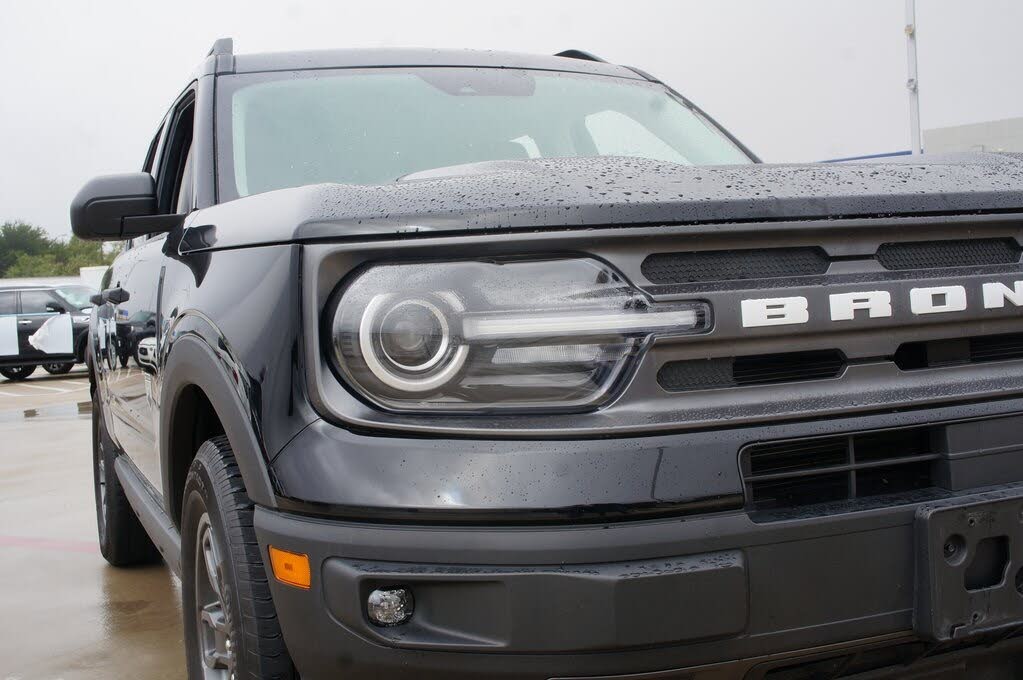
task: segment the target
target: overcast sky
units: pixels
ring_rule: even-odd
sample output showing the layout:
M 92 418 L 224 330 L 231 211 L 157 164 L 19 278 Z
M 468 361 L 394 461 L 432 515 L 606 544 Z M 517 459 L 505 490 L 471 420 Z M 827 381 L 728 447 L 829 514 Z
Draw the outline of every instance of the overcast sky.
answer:
M 650 71 L 691 98 L 769 162 L 805 161 L 906 149 L 908 144 L 903 0 L 519 0 L 501 3 L 472 0 L 192 1 L 90 1 L 0 0 L 0 221 L 23 218 L 58 234 L 69 234 L 67 204 L 80 185 L 94 174 L 138 170 L 156 124 L 216 37 L 232 36 L 237 52 L 364 46 L 470 47 L 544 53 L 576 48 Z M 1016 0 L 918 0 L 919 54 L 923 128 L 1023 116 L 1023 90 L 1018 73 L 1023 60 L 1023 2 Z

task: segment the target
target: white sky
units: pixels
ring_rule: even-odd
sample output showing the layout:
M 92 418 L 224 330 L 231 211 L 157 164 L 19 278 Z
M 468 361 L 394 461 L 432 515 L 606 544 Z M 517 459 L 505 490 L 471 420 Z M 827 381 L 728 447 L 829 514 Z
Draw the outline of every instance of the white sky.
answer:
M 805 161 L 909 148 L 902 0 L 523 0 L 502 3 L 471 0 L 308 1 L 262 0 L 153 2 L 134 0 L 0 0 L 0 220 L 25 219 L 58 234 L 69 233 L 67 205 L 79 186 L 94 174 L 137 170 L 158 120 L 217 37 L 232 36 L 237 52 L 364 46 L 470 47 L 544 53 L 576 48 L 648 70 L 692 99 L 769 162 Z M 1023 60 L 1023 3 L 1019 0 L 918 0 L 919 52 L 923 128 L 1023 116 L 1023 91 L 1018 73 Z

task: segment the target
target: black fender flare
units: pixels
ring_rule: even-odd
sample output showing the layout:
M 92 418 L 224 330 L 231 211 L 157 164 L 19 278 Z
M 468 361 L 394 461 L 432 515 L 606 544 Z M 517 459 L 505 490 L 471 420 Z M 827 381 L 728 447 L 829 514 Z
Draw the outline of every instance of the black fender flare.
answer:
M 268 470 L 264 450 L 253 422 L 252 413 L 221 360 L 207 343 L 194 334 L 187 334 L 175 340 L 168 354 L 162 372 L 164 379 L 160 390 L 159 435 L 163 488 L 168 491 L 165 503 L 169 511 L 175 502 L 169 497 L 172 488 L 171 441 L 175 410 L 183 391 L 191 385 L 202 390 L 212 405 L 232 446 L 249 497 L 256 504 L 274 508 L 278 505 Z

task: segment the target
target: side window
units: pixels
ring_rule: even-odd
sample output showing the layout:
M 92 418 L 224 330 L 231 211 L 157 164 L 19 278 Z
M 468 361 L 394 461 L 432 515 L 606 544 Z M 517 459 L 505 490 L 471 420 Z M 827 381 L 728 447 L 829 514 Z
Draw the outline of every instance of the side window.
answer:
M 50 314 L 53 312 L 46 308 L 47 303 L 56 303 L 55 299 L 48 291 L 37 290 L 21 291 L 21 314 Z
M 151 142 L 147 152 L 143 168 L 143 171 L 152 174 L 154 173 L 160 153 L 166 124 L 166 119 L 161 123 L 154 137 Z
M 0 316 L 7 315 L 12 315 L 17 313 L 17 293 L 12 291 L 0 292 Z
M 164 214 L 190 210 L 192 201 L 191 155 L 194 111 L 194 98 L 186 97 L 174 112 L 157 180 L 159 211 Z
M 165 143 L 167 124 L 166 116 L 161 122 L 156 133 L 151 141 L 147 151 L 142 170 L 155 176 L 163 149 Z M 124 241 L 122 250 L 126 251 L 144 242 L 147 237 L 141 237 Z

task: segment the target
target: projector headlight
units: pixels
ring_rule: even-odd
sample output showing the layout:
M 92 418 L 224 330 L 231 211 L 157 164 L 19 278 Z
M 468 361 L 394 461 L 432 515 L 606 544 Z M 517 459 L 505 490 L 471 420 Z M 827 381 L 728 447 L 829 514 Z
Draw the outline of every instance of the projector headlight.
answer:
M 610 399 L 653 336 L 699 333 L 709 328 L 709 307 L 703 302 L 655 304 L 610 267 L 593 259 L 474 261 L 381 265 L 367 269 L 335 294 L 328 308 L 326 320 L 335 367 L 343 380 L 366 399 L 385 408 L 404 411 L 513 410 L 545 409 L 572 410 L 595 408 Z

